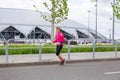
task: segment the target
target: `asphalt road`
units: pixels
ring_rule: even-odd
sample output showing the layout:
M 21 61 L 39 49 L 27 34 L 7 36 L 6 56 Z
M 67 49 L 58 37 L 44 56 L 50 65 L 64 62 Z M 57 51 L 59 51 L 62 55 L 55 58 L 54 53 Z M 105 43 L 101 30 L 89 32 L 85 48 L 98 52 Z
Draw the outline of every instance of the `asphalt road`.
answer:
M 116 61 L 112 62 L 98 62 L 84 63 L 68 64 L 64 65 L 66 66 L 52 65 L 37 66 L 17 67 L 1 68 L 0 69 L 0 80 L 120 80 L 120 61 Z

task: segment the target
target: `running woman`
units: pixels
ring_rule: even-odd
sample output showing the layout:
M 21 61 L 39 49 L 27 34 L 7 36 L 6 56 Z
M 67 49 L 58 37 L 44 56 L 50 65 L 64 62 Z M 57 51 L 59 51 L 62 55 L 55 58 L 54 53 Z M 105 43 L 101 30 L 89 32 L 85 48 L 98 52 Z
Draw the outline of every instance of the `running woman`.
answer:
M 56 54 L 60 60 L 61 61 L 60 65 L 64 65 L 65 61 L 65 60 L 60 53 L 62 48 L 63 48 L 64 43 L 65 41 L 64 34 L 60 31 L 60 27 L 57 27 L 56 30 L 56 37 L 54 41 L 53 39 L 53 42 L 56 46 L 57 44 L 56 49 Z

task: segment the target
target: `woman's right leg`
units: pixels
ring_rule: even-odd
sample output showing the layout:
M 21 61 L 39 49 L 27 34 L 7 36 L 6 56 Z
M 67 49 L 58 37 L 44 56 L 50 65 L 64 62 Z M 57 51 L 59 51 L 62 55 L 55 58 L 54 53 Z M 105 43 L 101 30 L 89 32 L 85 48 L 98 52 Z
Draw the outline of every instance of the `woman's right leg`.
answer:
M 56 50 L 56 54 L 60 60 L 61 61 L 60 65 L 64 65 L 65 60 L 60 53 L 61 50 L 63 46 L 57 46 Z

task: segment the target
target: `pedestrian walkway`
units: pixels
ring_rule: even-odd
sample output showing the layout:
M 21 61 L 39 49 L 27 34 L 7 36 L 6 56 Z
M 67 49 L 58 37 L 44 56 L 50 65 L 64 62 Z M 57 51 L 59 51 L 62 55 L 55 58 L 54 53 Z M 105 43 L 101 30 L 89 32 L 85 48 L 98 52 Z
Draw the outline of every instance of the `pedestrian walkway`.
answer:
M 37 54 L 31 54 L 29 55 L 9 55 L 9 63 L 18 63 L 33 62 L 38 62 L 39 60 L 39 55 Z M 93 59 L 93 53 L 92 52 L 90 53 L 71 53 L 70 58 L 72 60 L 80 60 Z M 109 58 L 115 58 L 115 53 L 113 52 L 96 52 L 95 57 L 96 59 Z M 40 61 L 58 61 L 59 60 L 56 56 L 55 54 L 42 54 L 42 60 Z M 6 56 L 2 55 L 0 57 L 0 65 L 2 63 L 6 63 Z M 69 54 L 65 53 L 63 54 L 62 54 L 66 59 L 67 60 L 68 59 L 68 55 Z M 117 55 L 118 58 L 120 58 L 120 52 L 118 52 Z

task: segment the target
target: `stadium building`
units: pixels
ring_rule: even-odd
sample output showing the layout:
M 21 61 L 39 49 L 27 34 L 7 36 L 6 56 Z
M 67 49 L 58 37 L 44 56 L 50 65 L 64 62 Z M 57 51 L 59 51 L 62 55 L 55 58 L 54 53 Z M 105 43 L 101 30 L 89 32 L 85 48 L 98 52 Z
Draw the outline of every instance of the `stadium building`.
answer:
M 41 15 L 35 11 L 31 10 L 19 9 L 0 8 L 0 38 L 3 38 L 7 40 L 12 38 L 29 39 L 49 39 L 51 38 L 50 33 L 51 35 L 51 23 L 47 22 L 39 16 Z M 106 37 L 105 37 L 99 33 L 98 33 L 96 37 L 95 32 L 95 31 L 91 29 L 87 30 L 89 29 L 85 26 L 79 23 L 69 19 L 61 23 L 54 26 L 60 26 L 61 28 L 61 30 L 64 34 L 67 40 L 68 39 L 79 39 L 83 38 L 92 39 L 98 38 L 99 39 L 106 39 Z

